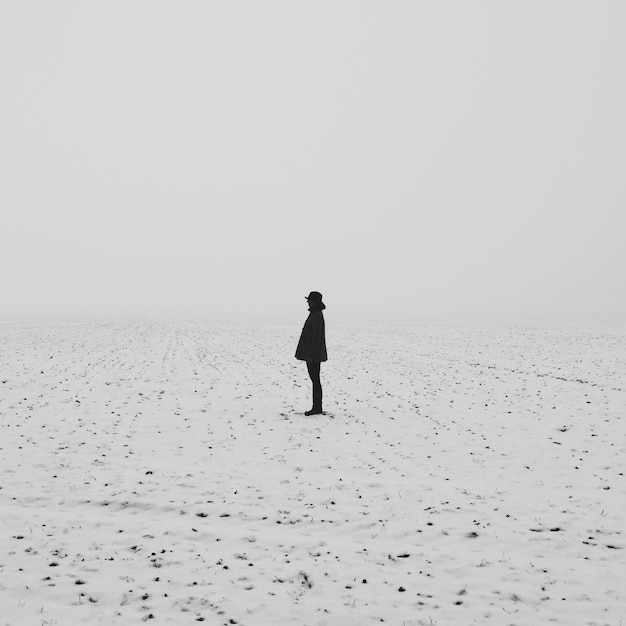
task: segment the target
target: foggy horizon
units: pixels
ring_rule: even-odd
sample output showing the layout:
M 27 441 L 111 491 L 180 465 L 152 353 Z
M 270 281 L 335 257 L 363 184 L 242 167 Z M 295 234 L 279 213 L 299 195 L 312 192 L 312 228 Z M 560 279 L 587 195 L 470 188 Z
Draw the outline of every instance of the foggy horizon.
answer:
M 3 296 L 0 317 L 176 317 L 281 320 L 304 317 L 308 291 L 321 290 L 330 316 L 338 320 L 507 319 L 626 319 L 626 245 L 626 80 L 626 5 L 615 2 L 434 3 L 388 2 L 219 4 L 150 2 L 36 2 L 4 3 L 0 9 L 0 66 L 4 80 L 0 111 L 0 258 Z

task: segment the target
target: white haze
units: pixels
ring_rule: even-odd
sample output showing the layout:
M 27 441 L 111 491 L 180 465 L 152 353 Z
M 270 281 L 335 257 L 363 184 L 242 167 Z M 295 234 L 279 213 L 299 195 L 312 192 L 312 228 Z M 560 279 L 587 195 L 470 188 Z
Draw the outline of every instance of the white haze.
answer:
M 0 315 L 175 315 L 278 318 L 305 310 L 304 295 L 313 289 L 323 291 L 330 313 L 348 318 L 408 319 L 435 316 L 626 316 L 626 177 L 626 5 L 622 2 L 355 2 L 145 2 L 4 2 L 0 7 L 0 275 L 2 287 Z

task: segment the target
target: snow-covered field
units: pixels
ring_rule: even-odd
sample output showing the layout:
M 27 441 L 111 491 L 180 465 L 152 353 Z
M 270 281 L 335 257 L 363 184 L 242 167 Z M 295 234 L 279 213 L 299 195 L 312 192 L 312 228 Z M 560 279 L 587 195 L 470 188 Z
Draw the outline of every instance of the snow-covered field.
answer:
M 10 322 L 0 324 L 0 626 L 166 623 L 172 624 L 313 625 L 608 625 L 626 624 L 626 327 L 393 325 L 382 327 L 334 324 L 327 315 L 328 362 L 322 366 L 326 415 L 307 418 L 301 413 L 310 407 L 310 385 L 304 365 L 292 358 L 301 325 L 191 323 L 56 323 Z

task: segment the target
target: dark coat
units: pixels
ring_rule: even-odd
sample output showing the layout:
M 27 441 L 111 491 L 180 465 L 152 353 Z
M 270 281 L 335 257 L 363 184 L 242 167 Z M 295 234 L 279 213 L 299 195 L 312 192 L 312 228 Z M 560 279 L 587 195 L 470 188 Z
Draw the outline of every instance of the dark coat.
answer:
M 327 361 L 327 355 L 325 337 L 325 324 L 323 314 L 321 310 L 313 310 L 310 313 L 304 325 L 295 355 L 297 359 L 306 361 L 319 362 Z

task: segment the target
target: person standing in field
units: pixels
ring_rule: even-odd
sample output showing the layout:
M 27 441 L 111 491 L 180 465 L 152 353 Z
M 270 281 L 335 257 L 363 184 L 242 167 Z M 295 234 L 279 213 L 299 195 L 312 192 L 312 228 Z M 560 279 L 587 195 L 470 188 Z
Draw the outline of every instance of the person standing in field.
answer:
M 313 405 L 311 410 L 305 412 L 306 416 L 322 414 L 322 390 L 320 378 L 320 370 L 321 362 L 327 361 L 327 355 L 325 337 L 325 323 L 322 311 L 326 308 L 322 301 L 322 294 L 313 290 L 306 298 L 310 313 L 304 325 L 296 351 L 295 357 L 300 360 L 306 361 L 308 371 L 312 384 Z

